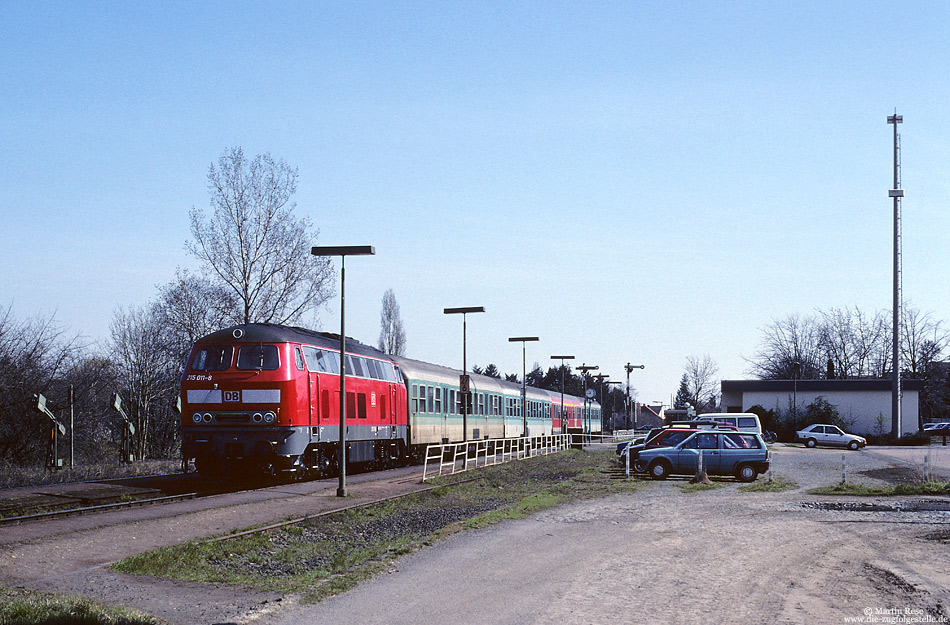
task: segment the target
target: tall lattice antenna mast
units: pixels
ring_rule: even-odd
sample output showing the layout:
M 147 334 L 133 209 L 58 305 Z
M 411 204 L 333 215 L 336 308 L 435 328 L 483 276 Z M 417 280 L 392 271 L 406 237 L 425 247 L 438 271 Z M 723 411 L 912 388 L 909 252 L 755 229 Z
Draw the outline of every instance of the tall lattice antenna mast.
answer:
M 902 432 L 901 413 L 901 383 L 900 338 L 899 328 L 901 307 L 901 234 L 900 201 L 904 194 L 900 179 L 900 142 L 898 130 L 898 124 L 902 123 L 902 116 L 896 114 L 895 108 L 895 114 L 887 117 L 887 122 L 893 125 L 894 140 L 893 144 L 894 156 L 894 183 L 888 194 L 893 200 L 893 300 L 892 373 L 892 434 L 895 438 L 899 438 Z

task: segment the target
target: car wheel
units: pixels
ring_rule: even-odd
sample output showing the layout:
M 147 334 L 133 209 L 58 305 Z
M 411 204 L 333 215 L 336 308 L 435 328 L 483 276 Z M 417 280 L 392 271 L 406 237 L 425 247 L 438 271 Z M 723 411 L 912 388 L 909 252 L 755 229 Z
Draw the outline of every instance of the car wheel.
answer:
M 809 448 L 813 448 L 815 447 L 817 443 L 816 439 L 810 438 L 805 441 L 805 446 Z
M 857 441 L 853 441 L 849 442 L 848 447 L 850 450 L 854 451 L 859 449 L 859 445 Z
M 636 472 L 642 473 L 647 471 L 647 466 L 644 461 L 639 459 L 635 459 L 632 464 L 633 468 Z
M 651 478 L 655 480 L 663 480 L 668 477 L 670 469 L 667 463 L 663 461 L 656 461 L 649 469 Z
M 746 465 L 742 465 L 737 468 L 735 475 L 737 479 L 743 482 L 752 482 L 756 480 L 758 473 L 756 469 L 752 466 L 747 464 Z

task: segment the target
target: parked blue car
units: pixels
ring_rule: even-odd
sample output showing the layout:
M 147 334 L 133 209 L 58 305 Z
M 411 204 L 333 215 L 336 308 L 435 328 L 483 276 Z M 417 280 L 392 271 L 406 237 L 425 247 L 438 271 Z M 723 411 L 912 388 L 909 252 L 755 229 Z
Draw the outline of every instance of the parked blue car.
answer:
M 704 470 L 711 475 L 731 475 L 742 482 L 753 482 L 759 474 L 769 471 L 770 453 L 761 435 L 753 433 L 717 431 L 702 431 L 694 433 L 676 446 L 645 449 L 639 453 L 633 467 L 638 472 L 648 473 L 653 480 L 662 480 L 671 475 L 691 475 L 696 473 L 700 453 L 702 453 Z

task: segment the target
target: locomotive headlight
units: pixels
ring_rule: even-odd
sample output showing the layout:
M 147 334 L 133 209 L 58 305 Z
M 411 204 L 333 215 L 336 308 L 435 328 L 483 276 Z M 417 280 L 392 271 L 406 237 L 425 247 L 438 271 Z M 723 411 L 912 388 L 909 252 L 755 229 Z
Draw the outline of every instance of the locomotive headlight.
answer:
M 269 424 L 273 424 L 276 420 L 276 414 L 273 412 L 268 412 L 264 414 L 264 419 L 265 423 Z
M 212 413 L 204 413 L 203 417 L 203 421 L 206 423 L 210 423 L 211 422 L 213 418 L 211 414 Z
M 202 420 L 202 416 L 200 413 L 196 412 L 195 414 L 194 412 L 192 419 L 195 424 L 200 423 Z
M 263 418 L 262 414 L 258 412 L 253 414 L 252 419 L 254 423 L 261 423 L 263 419 Z

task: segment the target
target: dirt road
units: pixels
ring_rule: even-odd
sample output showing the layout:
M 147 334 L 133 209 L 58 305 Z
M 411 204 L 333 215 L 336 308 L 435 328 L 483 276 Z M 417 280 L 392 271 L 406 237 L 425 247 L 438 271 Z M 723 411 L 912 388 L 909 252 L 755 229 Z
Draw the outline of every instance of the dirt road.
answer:
M 287 609 L 267 621 L 288 625 L 309 623 L 416 624 L 422 620 L 443 625 L 478 623 L 542 624 L 673 623 L 705 625 L 711 623 L 844 623 L 849 618 L 893 618 L 894 610 L 923 622 L 945 622 L 950 612 L 950 569 L 946 566 L 950 545 L 927 537 L 950 529 L 948 512 L 863 512 L 814 508 L 815 501 L 828 498 L 839 504 L 855 499 L 808 496 L 800 490 L 781 493 L 741 493 L 736 483 L 715 491 L 686 494 L 677 487 L 683 481 L 647 482 L 641 492 L 573 505 L 483 531 L 463 534 L 395 564 L 392 573 L 317 606 Z M 835 484 L 840 475 L 841 451 L 779 448 L 779 473 L 808 486 Z M 888 471 L 884 456 L 858 453 L 844 456 L 853 479 L 873 484 Z
M 893 609 L 920 622 L 945 622 L 950 611 L 950 543 L 950 512 L 894 512 L 895 504 L 923 498 L 887 498 L 889 510 L 870 512 L 847 509 L 854 498 L 808 496 L 804 489 L 839 482 L 843 456 L 849 480 L 872 484 L 915 477 L 914 463 L 876 449 L 855 452 L 776 446 L 773 451 L 776 474 L 797 482 L 802 488 L 781 493 L 742 493 L 734 481 L 715 491 L 686 494 L 677 487 L 685 481 L 645 482 L 637 493 L 575 504 L 485 530 L 460 534 L 392 564 L 391 573 L 317 606 L 297 605 L 292 597 L 256 594 L 244 589 L 125 576 L 96 565 L 122 555 L 122 548 L 109 543 L 109 532 L 124 536 L 129 527 L 87 529 L 82 534 L 109 554 L 98 554 L 68 534 L 38 537 L 0 547 L 0 577 L 37 588 L 74 592 L 143 609 L 176 624 L 233 622 L 274 624 L 351 623 L 417 624 L 422 621 L 445 625 L 478 623 L 840 623 L 870 615 L 868 622 L 895 622 Z M 12 564 L 23 556 L 55 563 L 56 574 L 39 575 L 37 565 Z M 196 531 L 184 517 L 177 526 Z M 942 497 L 938 507 L 950 507 L 950 498 Z M 821 502 L 832 502 L 837 509 L 822 509 Z

